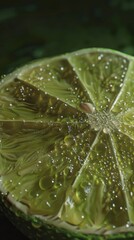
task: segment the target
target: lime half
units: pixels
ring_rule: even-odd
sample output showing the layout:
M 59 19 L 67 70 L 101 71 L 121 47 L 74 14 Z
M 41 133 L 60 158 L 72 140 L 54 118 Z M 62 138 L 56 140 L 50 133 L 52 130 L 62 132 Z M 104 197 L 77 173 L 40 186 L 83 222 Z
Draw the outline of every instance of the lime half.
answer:
M 105 49 L 86 49 L 60 56 L 36 61 L 24 66 L 3 78 L 0 83 L 0 182 L 1 200 L 4 210 L 16 224 L 26 227 L 30 238 L 33 231 L 32 239 L 42 239 L 49 234 L 54 239 L 61 232 L 60 239 L 84 239 L 92 239 L 93 234 L 100 237 L 105 235 L 105 239 L 123 236 L 127 233 L 134 235 L 134 58 L 116 51 Z

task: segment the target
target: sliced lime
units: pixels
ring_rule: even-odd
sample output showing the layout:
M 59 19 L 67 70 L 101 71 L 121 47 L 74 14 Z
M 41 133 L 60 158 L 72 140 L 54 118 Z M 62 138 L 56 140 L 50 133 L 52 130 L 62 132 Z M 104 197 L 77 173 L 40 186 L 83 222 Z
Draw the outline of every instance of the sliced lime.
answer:
M 32 226 L 37 228 L 35 239 L 43 239 L 43 226 L 55 227 L 59 232 L 65 229 L 66 237 L 85 239 L 91 239 L 92 234 L 118 237 L 119 233 L 134 232 L 134 80 L 134 58 L 116 51 L 105 49 L 87 49 L 48 59 L 42 59 L 24 66 L 1 80 L 0 87 L 0 185 L 3 202 L 9 201 L 11 205 L 11 211 L 16 212 L 20 211 L 19 216 L 24 219 L 23 224 L 27 224 L 27 219 L 31 219 Z

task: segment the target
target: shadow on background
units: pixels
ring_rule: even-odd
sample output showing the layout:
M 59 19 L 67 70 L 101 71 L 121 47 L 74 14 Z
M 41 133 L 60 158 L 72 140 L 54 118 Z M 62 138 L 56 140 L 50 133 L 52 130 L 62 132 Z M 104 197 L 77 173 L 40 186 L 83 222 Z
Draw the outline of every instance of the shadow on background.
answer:
M 129 54 L 134 55 L 134 29 L 133 25 L 134 11 L 134 0 L 112 0 L 96 1 L 84 0 L 80 1 L 46 0 L 28 0 L 30 1 L 22 0 L 1 0 L 0 7 L 0 76 L 11 71 L 29 61 L 34 59 L 56 55 L 77 50 L 82 48 L 99 47 L 112 48 Z M 1 225 L 0 232 L 1 240 L 20 239 L 26 240 L 25 237 L 20 234 L 8 221 L 5 217 L 0 216 L 0 221 Z

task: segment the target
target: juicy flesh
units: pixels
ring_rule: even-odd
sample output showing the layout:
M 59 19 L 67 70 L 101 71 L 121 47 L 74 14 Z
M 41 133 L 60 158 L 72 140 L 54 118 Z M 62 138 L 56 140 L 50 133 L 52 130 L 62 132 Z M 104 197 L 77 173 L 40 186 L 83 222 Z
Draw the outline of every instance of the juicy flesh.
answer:
M 46 216 L 56 216 L 67 223 L 77 226 L 81 229 L 88 229 L 93 232 L 99 229 L 110 230 L 124 226 L 128 228 L 134 224 L 134 105 L 134 83 L 132 79 L 134 68 L 134 63 L 126 58 L 115 53 L 91 52 L 84 54 L 72 55 L 35 66 L 24 72 L 14 77 L 11 82 L 1 80 L 0 91 L 0 180 L 3 188 L 7 194 L 17 201 L 27 206 L 29 214 L 36 214 Z

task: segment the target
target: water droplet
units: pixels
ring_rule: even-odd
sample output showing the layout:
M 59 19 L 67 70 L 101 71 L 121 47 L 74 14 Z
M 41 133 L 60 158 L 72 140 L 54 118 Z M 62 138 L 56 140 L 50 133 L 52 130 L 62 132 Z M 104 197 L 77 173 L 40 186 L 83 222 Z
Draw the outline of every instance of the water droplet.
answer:
M 128 222 L 126 225 L 126 228 L 130 228 L 128 227 L 130 226 Z
M 40 189 L 44 190 L 49 189 L 53 186 L 54 182 L 54 179 L 51 179 L 51 177 L 48 177 L 44 176 L 40 179 L 39 184 Z
M 32 226 L 35 228 L 40 228 L 42 224 L 40 223 L 42 222 L 38 222 L 40 221 L 35 219 L 33 220 L 32 221 Z
M 101 53 L 98 57 L 98 60 L 101 60 L 102 59 L 104 55 L 102 54 Z
M 51 207 L 51 205 L 47 200 L 46 205 L 49 207 Z

